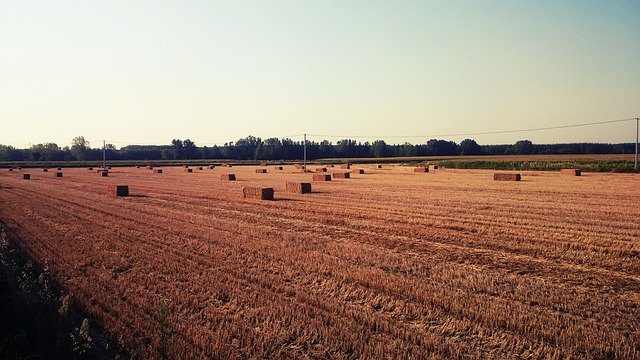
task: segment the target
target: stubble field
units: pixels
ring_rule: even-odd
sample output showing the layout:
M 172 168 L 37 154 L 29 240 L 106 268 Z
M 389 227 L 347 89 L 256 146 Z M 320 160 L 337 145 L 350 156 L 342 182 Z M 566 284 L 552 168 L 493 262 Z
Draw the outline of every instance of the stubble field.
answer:
M 63 177 L 37 169 L 17 171 L 0 170 L 0 219 L 34 257 L 47 266 L 54 278 L 135 357 L 155 358 L 165 351 L 172 358 L 640 358 L 640 176 L 631 174 L 585 174 L 579 177 L 560 176 L 557 172 L 522 172 L 522 182 L 493 181 L 493 171 L 448 169 L 416 174 L 411 167 L 362 165 L 365 175 L 352 170 L 351 178 L 312 183 L 312 194 L 286 194 L 286 181 L 311 182 L 312 174 L 302 173 L 291 165 L 280 171 L 269 165 L 266 175 L 254 172 L 257 167 L 222 167 L 186 172 L 180 167 L 163 168 L 162 175 L 143 168 L 114 168 L 106 178 L 86 169 L 63 169 Z M 274 187 L 276 201 L 244 200 L 241 194 L 244 186 Z M 128 185 L 131 196 L 116 198 L 106 195 L 108 184 Z M 158 310 L 167 305 L 169 322 L 163 326 L 158 320 Z M 220 181 L 223 173 L 235 173 L 238 181 Z M 21 180 L 24 172 L 31 173 L 31 180 Z

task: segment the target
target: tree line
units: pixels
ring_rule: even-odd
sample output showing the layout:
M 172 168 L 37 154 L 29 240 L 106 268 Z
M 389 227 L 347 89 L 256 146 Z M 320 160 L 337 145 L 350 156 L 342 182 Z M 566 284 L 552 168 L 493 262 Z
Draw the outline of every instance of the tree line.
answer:
M 426 156 L 491 155 L 575 154 L 613 154 L 634 153 L 636 144 L 630 143 L 617 144 L 595 143 L 535 144 L 528 140 L 519 140 L 515 144 L 497 145 L 481 145 L 471 138 L 458 142 L 436 139 L 431 139 L 422 144 L 387 144 L 383 139 L 370 142 L 361 142 L 351 139 L 343 139 L 334 143 L 324 140 L 320 142 L 307 141 L 307 158 L 311 160 L 323 158 L 372 158 Z M 169 145 L 130 145 L 117 149 L 113 144 L 106 144 L 105 149 L 107 160 L 186 160 L 209 159 L 244 160 L 297 160 L 303 157 L 303 142 L 285 138 L 274 138 L 262 139 L 251 135 L 236 141 L 214 146 L 198 146 L 189 139 L 173 139 Z M 94 148 L 82 136 L 74 137 L 70 146 L 61 147 L 54 143 L 36 144 L 27 149 L 18 149 L 11 146 L 0 145 L 0 161 L 97 161 L 102 159 L 103 153 L 102 147 Z

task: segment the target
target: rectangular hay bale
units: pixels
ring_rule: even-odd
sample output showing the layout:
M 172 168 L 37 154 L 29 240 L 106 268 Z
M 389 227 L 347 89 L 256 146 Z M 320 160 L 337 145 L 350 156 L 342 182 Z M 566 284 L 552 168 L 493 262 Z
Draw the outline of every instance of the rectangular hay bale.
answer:
M 102 171 L 101 172 L 101 176 L 104 177 L 108 177 L 108 171 L 106 170 Z
M 429 170 L 438 170 L 438 165 L 429 165 Z
M 186 167 L 185 169 L 184 167 L 184 171 L 188 173 L 192 173 L 193 171 L 193 169 L 191 168 Z
M 343 169 L 349 169 L 351 168 L 351 164 L 342 164 L 340 168 Z
M 313 174 L 313 181 L 331 181 L 331 175 L 327 174 L 319 173 L 321 174 Z
M 570 176 L 581 176 L 581 170 L 579 169 L 561 169 L 561 175 Z
M 256 169 L 255 172 L 258 173 L 267 173 L 267 169 Z
M 29 180 L 30 178 L 30 174 L 25 173 L 24 175 L 23 173 L 23 180 Z
M 286 185 L 286 190 L 288 193 L 303 194 L 307 193 L 311 193 L 311 183 L 303 183 L 291 182 L 287 182 Z
M 163 170 L 161 169 L 156 169 L 152 171 L 155 173 L 159 173 L 159 174 L 163 173 Z
M 277 170 L 283 170 L 283 167 L 281 166 L 275 166 L 274 169 Z
M 274 192 L 273 188 L 250 187 L 243 187 L 243 194 L 244 198 L 256 199 L 263 200 L 274 200 Z
M 363 169 L 359 169 L 357 170 L 358 174 L 365 174 L 365 170 Z
M 56 177 L 63 177 L 63 173 L 61 172 L 56 172 Z
M 226 181 L 235 181 L 236 179 L 235 174 L 221 174 L 221 180 Z
M 316 168 L 315 171 L 318 172 L 327 172 L 327 168 L 323 167 L 321 168 Z
M 494 173 L 494 181 L 521 181 L 521 175 L 518 173 Z
M 129 196 L 129 190 L 127 185 L 109 185 L 108 190 L 108 194 L 112 197 L 124 197 Z
M 336 172 L 338 173 L 333 173 L 333 178 L 349 179 L 350 177 L 350 173 L 348 172 Z
M 429 168 L 425 167 L 416 167 L 415 169 L 414 167 L 414 172 L 421 173 L 427 173 L 429 172 Z

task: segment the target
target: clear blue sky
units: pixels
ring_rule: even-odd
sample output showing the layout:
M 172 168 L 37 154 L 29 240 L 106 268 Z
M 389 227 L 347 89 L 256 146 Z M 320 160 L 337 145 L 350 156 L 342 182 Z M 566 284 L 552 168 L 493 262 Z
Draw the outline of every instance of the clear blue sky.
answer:
M 468 133 L 553 126 L 640 117 L 640 1 L 301 1 L 156 1 L 22 1 L 0 0 L 0 144 L 22 147 L 47 141 L 69 146 L 73 137 L 83 135 L 95 148 L 105 139 L 119 147 L 129 144 L 168 144 L 173 138 L 190 139 L 201 145 L 220 144 L 250 135 L 265 138 L 303 134 L 332 135 L 337 138 L 310 136 L 310 140 L 338 140 L 343 136 L 361 136 L 360 141 L 383 139 L 390 143 L 423 143 L 436 135 Z M 607 142 L 634 142 L 635 122 L 549 131 L 470 136 L 482 144 L 511 143 L 524 138 L 539 143 L 588 141 Z M 468 136 L 438 137 L 459 142 Z

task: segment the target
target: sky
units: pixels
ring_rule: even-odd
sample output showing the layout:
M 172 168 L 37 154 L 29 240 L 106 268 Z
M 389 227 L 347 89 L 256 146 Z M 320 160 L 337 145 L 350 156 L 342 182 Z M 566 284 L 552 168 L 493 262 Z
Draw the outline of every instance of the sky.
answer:
M 635 142 L 635 120 L 554 130 L 486 134 L 480 133 L 581 124 L 640 117 L 640 1 L 544 1 L 433 1 L 273 0 L 267 1 L 167 0 L 112 0 L 24 1 L 0 0 L 0 144 L 23 148 L 48 141 L 67 147 L 75 136 L 82 136 L 97 148 L 105 140 L 119 147 L 131 144 L 169 144 L 172 139 L 192 139 L 198 146 L 222 144 L 252 135 L 260 138 L 287 137 L 300 142 L 305 132 L 312 141 L 350 139 L 364 142 L 381 139 L 389 143 L 423 143 L 433 138 L 455 141 L 471 138 L 482 144 L 510 144 L 525 138 L 536 143 L 590 142 Z

